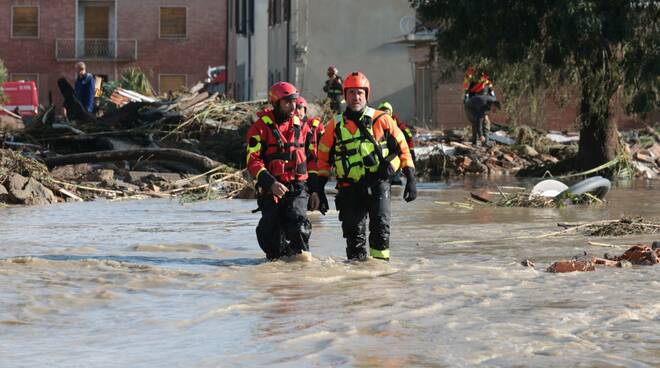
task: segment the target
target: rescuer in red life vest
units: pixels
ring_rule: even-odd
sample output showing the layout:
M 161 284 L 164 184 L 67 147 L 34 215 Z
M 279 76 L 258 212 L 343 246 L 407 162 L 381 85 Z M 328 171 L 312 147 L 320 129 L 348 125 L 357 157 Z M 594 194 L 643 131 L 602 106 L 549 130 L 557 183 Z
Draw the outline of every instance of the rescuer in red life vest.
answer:
M 291 83 L 279 82 L 272 86 L 269 92 L 269 101 L 273 109 L 265 109 L 258 114 L 259 118 L 249 129 L 247 135 L 247 168 L 251 176 L 257 180 L 258 202 L 262 215 L 256 230 L 258 243 L 269 260 L 287 256 L 292 256 L 305 260 L 311 259 L 308 242 L 311 234 L 311 224 L 306 215 L 308 204 L 313 210 L 318 208 L 319 199 L 316 193 L 308 195 L 307 180 L 316 181 L 316 174 L 308 175 L 307 160 L 310 142 L 307 141 L 311 132 L 308 125 L 304 124 L 296 113 L 296 101 L 299 96 L 296 88 Z

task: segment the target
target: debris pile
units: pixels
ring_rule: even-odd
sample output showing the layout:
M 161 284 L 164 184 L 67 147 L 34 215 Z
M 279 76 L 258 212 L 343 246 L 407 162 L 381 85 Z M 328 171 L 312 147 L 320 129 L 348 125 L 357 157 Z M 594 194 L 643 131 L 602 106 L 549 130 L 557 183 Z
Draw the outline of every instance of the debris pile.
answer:
M 58 166 L 51 171 L 43 164 L 34 159 L 24 156 L 13 150 L 0 149 L 0 204 L 46 204 L 67 201 L 82 201 L 103 198 L 117 200 L 122 199 L 167 198 L 179 197 L 183 201 L 220 198 L 249 197 L 253 196 L 250 182 L 246 177 L 245 170 L 237 170 L 225 165 L 219 164 L 213 169 L 198 175 L 184 175 L 176 173 L 165 173 L 141 171 L 134 171 L 118 167 L 116 162 L 97 164 L 82 163 Z
M 109 198 L 178 197 L 185 201 L 223 197 L 250 197 L 254 195 L 250 181 L 245 171 L 240 169 L 244 164 L 244 132 L 256 117 L 255 113 L 265 101 L 235 103 L 204 91 L 203 83 L 171 100 L 157 100 L 123 89 L 110 90 L 109 101 L 117 100 L 117 104 L 96 116 L 78 108 L 79 102 L 71 97 L 71 87 L 65 80 L 60 82 L 60 87 L 65 98 L 69 120 L 56 117 L 54 107 L 43 110 L 21 132 L 5 132 L 0 145 L 14 150 L 3 149 L 0 177 L 0 202 L 15 204 L 34 204 L 32 200 L 24 200 L 10 190 L 17 185 L 24 185 L 16 175 L 21 175 L 25 180 L 37 182 L 53 193 L 46 196 L 48 203 L 65 200 L 89 200 L 97 198 Z
M 596 257 L 585 252 L 583 255 L 573 257 L 573 259 L 556 261 L 546 268 L 546 271 L 552 273 L 583 272 L 595 271 L 597 266 L 613 267 L 628 268 L 634 265 L 650 266 L 660 264 L 660 248 L 657 241 L 650 246 L 641 244 L 632 246 L 619 256 L 611 256 L 607 253 L 602 257 Z M 520 263 L 527 267 L 533 267 L 533 262 L 526 260 Z
M 660 130 L 656 128 L 646 127 L 646 129 L 629 132 L 623 136 L 627 144 L 626 151 L 629 155 L 631 164 L 636 173 L 640 176 L 650 179 L 658 178 L 660 174 Z
M 660 219 L 645 219 L 639 216 L 633 216 L 631 217 L 623 217 L 618 220 L 609 221 L 602 223 L 580 224 L 570 224 L 562 223 L 558 225 L 566 228 L 577 227 L 583 228 L 587 236 L 620 236 L 636 234 L 653 234 L 660 233 Z
M 509 128 L 499 126 L 489 136 L 490 142 L 484 146 L 468 143 L 470 136 L 469 129 L 432 132 L 419 129 L 415 138 L 418 172 L 424 177 L 431 180 L 449 176 L 458 176 L 468 174 L 543 176 L 546 168 L 568 161 L 577 154 L 579 137 L 577 133 L 545 132 L 525 126 Z M 628 170 L 621 170 L 621 175 L 646 177 L 650 179 L 657 178 L 660 173 L 660 129 L 648 128 L 622 134 L 622 156 L 617 158 L 616 162 L 608 163 L 608 167 L 615 164 Z

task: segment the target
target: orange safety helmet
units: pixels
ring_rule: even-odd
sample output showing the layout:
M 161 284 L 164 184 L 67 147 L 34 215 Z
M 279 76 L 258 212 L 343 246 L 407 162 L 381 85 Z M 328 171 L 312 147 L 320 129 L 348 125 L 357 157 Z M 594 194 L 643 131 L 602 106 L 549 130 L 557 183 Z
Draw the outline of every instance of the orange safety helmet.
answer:
M 308 107 L 307 102 L 305 98 L 301 96 L 297 96 L 299 97 L 296 100 L 296 108 L 298 108 L 301 106 L 305 107 L 306 111 Z
M 363 73 L 357 71 L 349 74 L 344 80 L 343 87 L 343 92 L 346 96 L 346 91 L 351 88 L 360 88 L 365 90 L 367 100 L 369 99 L 370 89 L 370 82 Z
M 271 86 L 269 93 L 268 99 L 271 104 L 276 104 L 279 100 L 284 98 L 296 100 L 299 96 L 298 91 L 295 86 L 287 82 L 279 82 Z

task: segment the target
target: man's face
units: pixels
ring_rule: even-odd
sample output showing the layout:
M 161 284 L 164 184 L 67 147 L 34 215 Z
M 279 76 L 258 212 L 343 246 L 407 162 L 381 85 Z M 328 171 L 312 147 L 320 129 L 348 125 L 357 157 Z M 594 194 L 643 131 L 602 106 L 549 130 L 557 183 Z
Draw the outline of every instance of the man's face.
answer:
M 295 99 L 280 99 L 278 102 L 279 106 L 279 110 L 286 116 L 290 118 L 294 115 L 296 108 L 296 103 Z
M 306 114 L 306 108 L 302 105 L 297 105 L 296 109 L 299 117 L 304 118 Z
M 86 72 L 86 68 L 81 66 L 80 65 L 77 69 L 79 77 L 80 76 L 84 76 Z
M 363 110 L 367 103 L 366 92 L 364 89 L 358 88 L 349 88 L 346 92 L 346 97 L 347 103 L 350 109 L 354 111 L 359 111 Z
M 382 110 L 382 111 L 391 116 L 392 114 L 391 110 L 390 110 L 386 108 Z

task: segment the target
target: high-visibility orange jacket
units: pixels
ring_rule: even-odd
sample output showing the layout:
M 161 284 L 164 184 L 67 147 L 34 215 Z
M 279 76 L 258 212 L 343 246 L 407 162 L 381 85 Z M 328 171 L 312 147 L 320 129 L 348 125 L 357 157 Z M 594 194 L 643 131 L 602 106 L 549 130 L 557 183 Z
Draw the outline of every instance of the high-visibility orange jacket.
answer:
M 396 147 L 392 147 L 397 153 L 400 163 L 400 168 L 411 167 L 415 167 L 404 135 L 390 115 L 382 111 L 377 110 L 367 107 L 365 110 L 365 115 L 370 111 L 372 115 L 371 121 L 373 122 L 373 136 L 376 142 L 381 142 L 391 137 L 396 143 Z M 337 116 L 328 122 L 325 127 L 325 131 L 318 146 L 318 175 L 327 177 L 334 162 L 331 162 L 331 153 L 335 146 L 335 129 Z M 344 124 L 349 133 L 354 134 L 359 129 L 355 122 L 345 117 L 344 113 Z
M 266 170 L 279 181 L 285 183 L 306 180 L 308 176 L 307 161 L 307 146 L 306 141 L 310 132 L 309 126 L 303 123 L 297 115 L 286 121 L 278 124 L 271 110 L 264 110 L 256 115 L 261 117 L 249 128 L 247 135 L 247 168 L 251 176 L 257 179 L 262 172 Z

